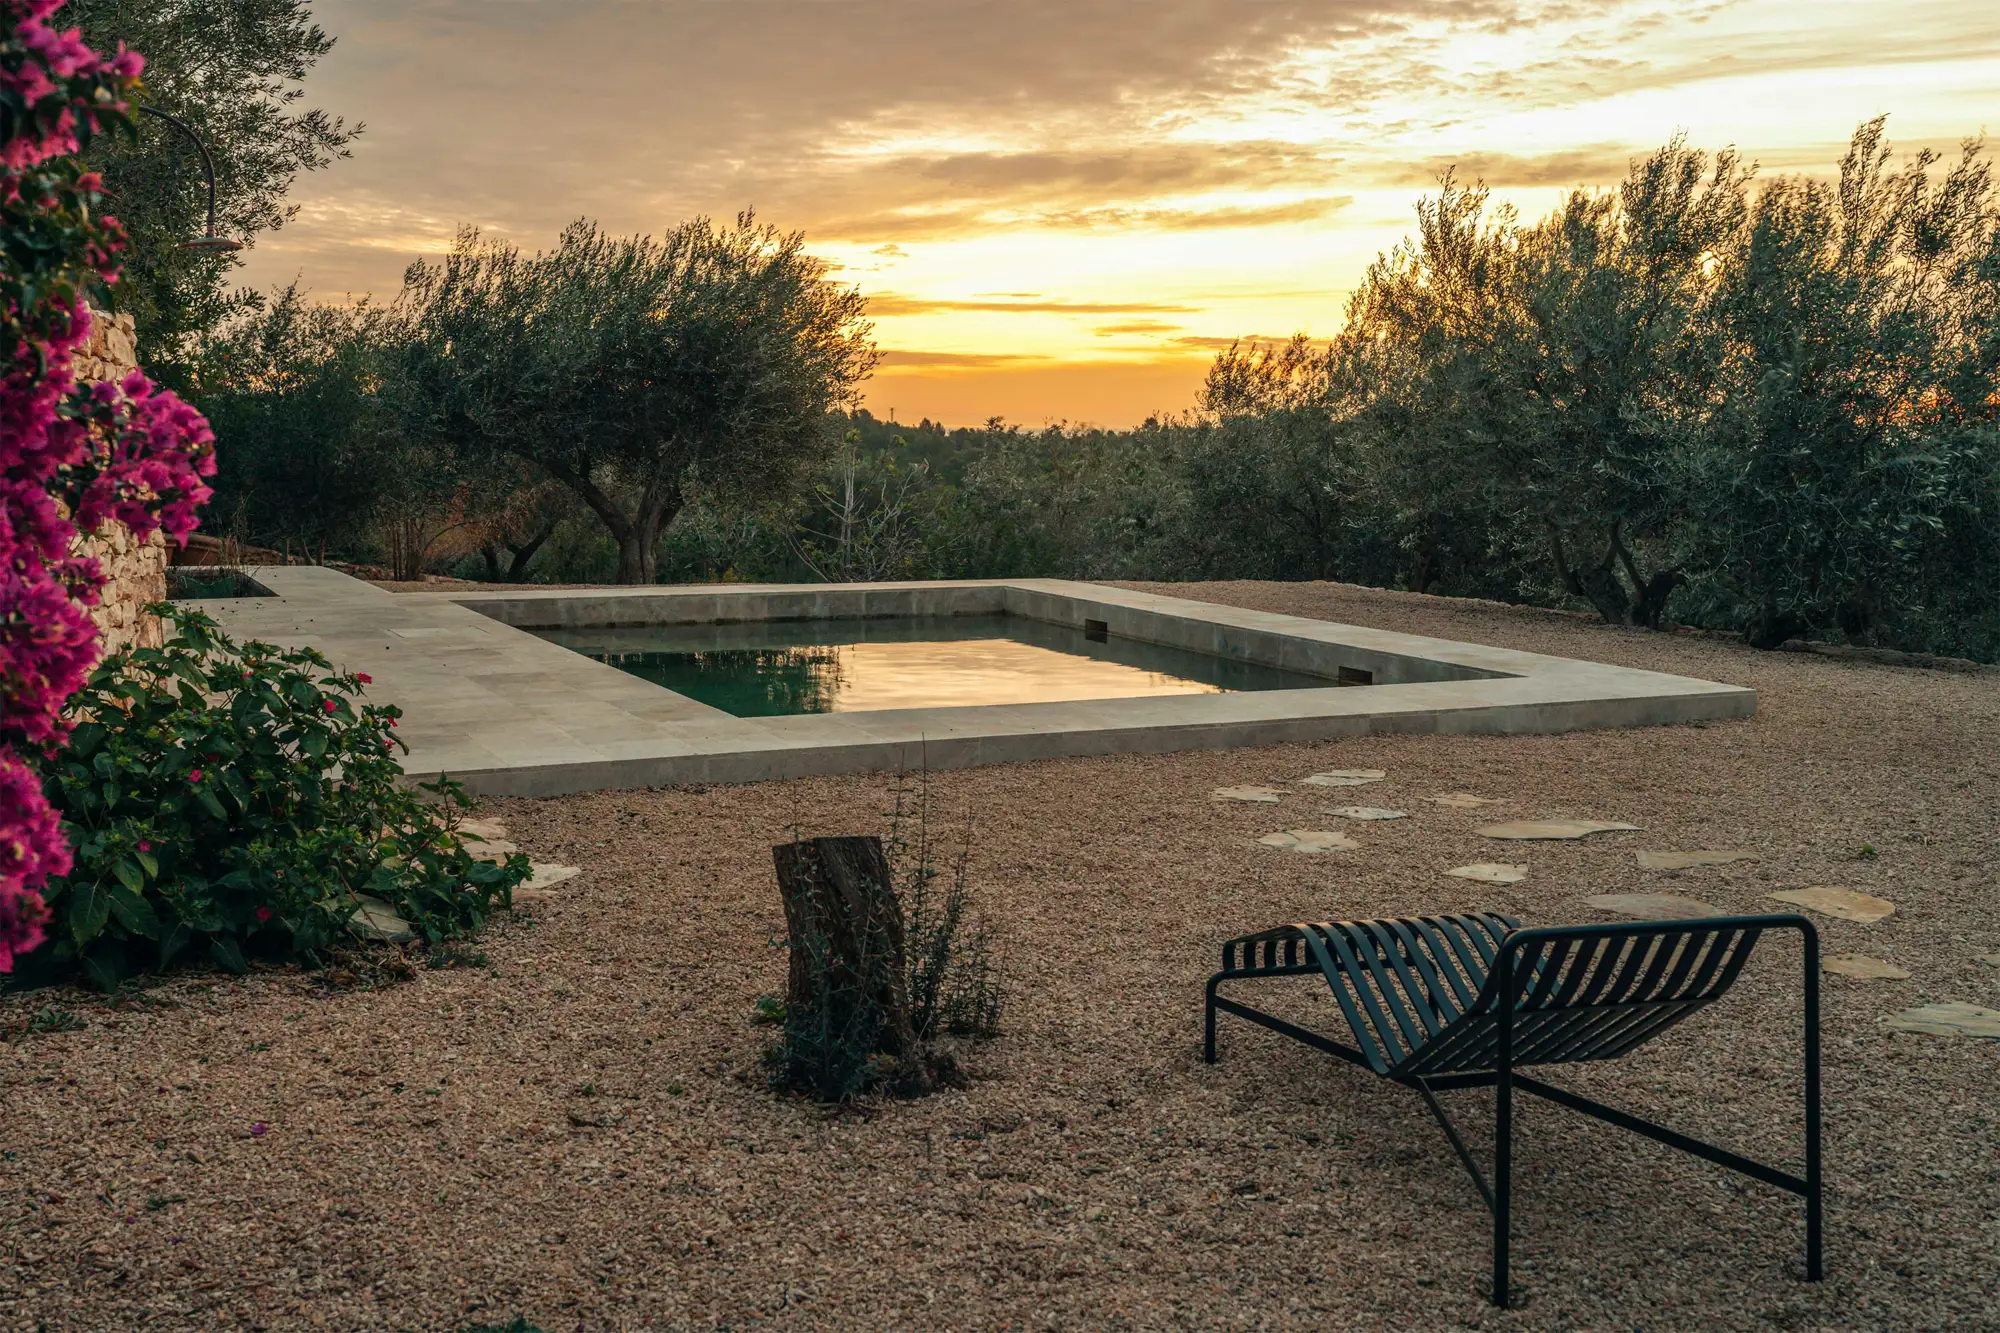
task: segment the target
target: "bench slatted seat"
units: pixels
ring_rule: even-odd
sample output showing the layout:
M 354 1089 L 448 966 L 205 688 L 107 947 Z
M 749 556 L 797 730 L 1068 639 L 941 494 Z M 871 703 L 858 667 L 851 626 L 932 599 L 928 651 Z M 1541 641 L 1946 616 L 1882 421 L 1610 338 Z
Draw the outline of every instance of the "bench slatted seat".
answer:
M 1512 1095 L 1517 1088 L 1751 1176 L 1805 1198 L 1808 1280 L 1819 1280 L 1823 1273 L 1817 934 L 1806 917 L 1786 914 L 1524 929 L 1511 917 L 1492 913 L 1292 924 L 1231 940 L 1222 947 L 1222 969 L 1207 982 L 1204 1058 L 1215 1063 L 1217 1012 L 1233 1014 L 1414 1089 L 1421 1095 L 1494 1216 L 1493 1301 L 1507 1305 L 1511 1205 Z M 1527 1066 L 1619 1059 L 1722 997 L 1732 987 L 1764 931 L 1799 930 L 1804 954 L 1805 1175 L 1796 1176 L 1517 1072 Z M 1218 993 L 1223 982 L 1304 975 L 1323 976 L 1346 1025 L 1351 1046 Z M 1435 1093 L 1478 1085 L 1496 1087 L 1496 1115 L 1493 1178 L 1489 1184 Z

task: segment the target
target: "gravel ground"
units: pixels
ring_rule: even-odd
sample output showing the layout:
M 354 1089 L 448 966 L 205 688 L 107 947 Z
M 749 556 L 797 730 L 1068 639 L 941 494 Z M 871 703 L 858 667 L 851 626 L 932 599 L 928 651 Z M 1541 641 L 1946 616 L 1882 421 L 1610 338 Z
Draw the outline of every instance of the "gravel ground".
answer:
M 2000 912 L 1994 904 L 2000 693 L 1991 678 L 1765 654 L 1706 639 L 1621 632 L 1551 615 L 1337 586 L 1234 583 L 1166 589 L 1181 595 L 1702 676 L 1757 687 L 1761 712 L 1747 723 L 1521 738 L 1393 737 L 1252 751 L 1054 761 L 935 775 L 933 816 L 974 822 L 974 883 L 1005 944 L 1017 988 L 1002 1038 L 966 1049 L 970 1088 L 834 1116 L 763 1090 L 751 1005 L 784 977 L 769 847 L 789 831 L 879 830 L 890 783 L 873 777 L 490 803 L 526 851 L 586 871 L 486 935 L 487 968 L 429 971 L 385 991 L 329 993 L 298 973 L 170 982 L 119 1008 L 71 993 L 1 999 L 0 1326 L 26 1328 L 457 1328 L 524 1316 L 550 1332 L 621 1327 L 2000 1329 L 2000 1173 L 1994 1146 L 2000 1043 L 1887 1032 L 1881 1016 L 1911 1004 L 1958 999 L 2000 1008 Z M 1584 895 L 1665 890 L 1748 911 L 1770 890 L 1819 884 L 1858 888 L 1898 904 L 1879 925 L 1822 922 L 1828 953 L 1868 953 L 1909 969 L 1910 981 L 1826 980 L 1828 1281 L 1801 1283 L 1801 1210 L 1786 1196 L 1534 1100 L 1517 1117 L 1517 1310 L 1485 1306 L 1486 1214 L 1420 1103 L 1407 1093 L 1225 1017 L 1222 1064 L 1199 1062 L 1200 988 L 1224 937 L 1286 920 L 1495 907 L 1541 923 L 1592 918 Z M 1559 1080 L 1770 1160 L 1797 1163 L 1797 962 L 1790 940 L 1765 947 L 1728 1000 L 1623 1063 L 1556 1073 Z M 1326 809 L 1357 800 L 1411 811 L 1406 820 L 1344 825 L 1362 848 L 1308 857 L 1254 845 L 1274 829 L 1343 827 Z M 1626 819 L 1645 828 L 1575 843 L 1493 844 L 1470 831 L 1493 817 Z M 1213 787 L 1290 780 L 1328 767 L 1386 769 L 1386 782 L 1347 793 L 1292 786 L 1281 806 L 1211 803 Z M 1636 869 L 1635 849 L 1747 849 L 1758 860 L 1670 875 Z M 1490 887 L 1439 873 L 1484 859 L 1529 863 L 1524 883 Z M 1476 1090 L 1447 1096 L 1483 1156 L 1491 1097 Z M 89 1020 L 82 1031 L 18 1035 L 31 1013 L 53 1002 Z M 1422 798 L 1457 789 L 1501 799 L 1479 812 L 1434 807 Z M 1332 1006 L 1301 981 L 1283 1003 L 1324 1022 Z

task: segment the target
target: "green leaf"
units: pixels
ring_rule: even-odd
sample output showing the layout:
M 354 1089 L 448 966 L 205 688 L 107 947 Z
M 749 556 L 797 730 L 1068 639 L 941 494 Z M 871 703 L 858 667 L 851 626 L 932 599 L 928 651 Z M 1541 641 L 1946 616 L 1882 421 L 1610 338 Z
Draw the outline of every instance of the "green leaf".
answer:
M 193 932 L 186 923 L 177 921 L 159 937 L 159 967 L 163 969 L 169 965 L 173 959 L 192 939 Z
M 107 734 L 107 729 L 101 724 L 94 722 L 88 722 L 78 725 L 71 734 L 70 750 L 79 757 L 89 757 L 102 744 Z
M 238 941 L 231 935 L 217 935 L 210 938 L 210 951 L 217 961 L 224 969 L 237 974 L 247 972 L 248 966 Z
M 123 978 L 122 949 L 114 947 L 91 950 L 82 957 L 81 964 L 87 977 L 98 989 L 108 992 L 116 990 Z
M 109 913 L 109 894 L 97 883 L 76 882 L 73 887 L 69 920 L 73 937 L 79 945 L 86 944 L 102 932 Z
M 109 895 L 111 911 L 125 928 L 135 934 L 150 938 L 158 938 L 161 932 L 161 924 L 151 904 L 137 893 L 120 888 L 111 891 Z
M 216 819 L 226 821 L 227 813 L 224 808 L 211 790 L 204 786 L 197 791 L 198 798 L 206 810 Z
M 251 794 L 243 779 L 234 767 L 222 770 L 221 780 L 241 809 L 247 812 L 251 804 Z
M 152 852 L 140 850 L 133 853 L 135 858 L 145 870 L 148 876 L 156 878 L 160 875 L 159 863 L 157 858 Z
M 112 863 L 112 871 L 122 885 L 134 895 L 142 894 L 145 884 L 145 876 L 140 866 L 130 858 L 121 857 Z

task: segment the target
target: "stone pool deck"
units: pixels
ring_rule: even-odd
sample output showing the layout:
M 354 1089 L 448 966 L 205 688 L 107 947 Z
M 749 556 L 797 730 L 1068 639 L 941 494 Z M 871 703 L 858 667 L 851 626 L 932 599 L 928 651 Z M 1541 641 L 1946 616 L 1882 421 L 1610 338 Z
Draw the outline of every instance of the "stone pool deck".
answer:
M 999 580 L 857 585 L 677 587 L 392 593 L 324 567 L 253 569 L 274 596 L 204 602 L 230 634 L 288 645 L 313 645 L 339 665 L 373 675 L 370 698 L 403 707 L 408 772 L 426 778 L 447 772 L 479 795 L 550 796 L 582 791 L 715 782 L 731 783 L 927 766 L 942 769 L 1061 756 L 1232 748 L 1385 733 L 1538 733 L 1748 717 L 1757 707 L 1753 690 L 1659 673 L 1182 600 L 1161 595 L 1061 580 Z M 1342 667 L 1372 674 L 1373 686 L 753 718 L 737 718 L 525 632 L 540 628 L 884 615 L 989 614 L 997 611 L 1073 626 L 1100 621 L 1110 633 L 1332 676 Z

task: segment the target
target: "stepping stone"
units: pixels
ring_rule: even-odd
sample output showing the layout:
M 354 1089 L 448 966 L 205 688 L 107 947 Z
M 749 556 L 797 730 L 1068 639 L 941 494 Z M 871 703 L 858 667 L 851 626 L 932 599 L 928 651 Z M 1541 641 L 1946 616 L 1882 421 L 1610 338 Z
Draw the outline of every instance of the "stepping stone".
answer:
M 1262 845 L 1307 854 L 1314 854 L 1337 850 L 1356 849 L 1361 845 L 1346 834 L 1336 831 L 1321 831 L 1296 829 L 1269 834 L 1257 840 Z
M 1865 924 L 1877 922 L 1892 914 L 1895 909 L 1891 901 L 1850 890 L 1818 886 L 1803 889 L 1773 892 L 1764 896 L 1771 899 L 1797 905 L 1833 917 Z
M 1514 821 L 1480 827 L 1475 830 L 1480 836 L 1504 840 L 1568 840 L 1582 838 L 1595 833 L 1614 831 L 1639 831 L 1639 826 L 1617 821 L 1552 820 L 1548 821 Z
M 1826 958 L 1823 962 L 1823 971 L 1861 980 L 1905 980 L 1912 976 L 1909 972 L 1883 960 L 1860 955 L 1837 955 Z
M 1490 863 L 1478 863 L 1447 870 L 1443 874 L 1491 884 L 1509 884 L 1519 882 L 1525 878 L 1528 868 L 1525 864 Z
M 1385 770 L 1337 770 L 1313 774 L 1298 780 L 1301 784 L 1335 788 L 1362 786 L 1382 781 L 1387 776 Z
M 1281 798 L 1282 792 L 1273 788 L 1262 786 L 1239 786 L 1215 789 L 1210 796 L 1212 801 L 1230 801 L 1260 803 L 1277 803 Z
M 2000 968 L 2000 953 L 1976 955 L 1976 960 L 1989 966 Z
M 1885 1025 L 1896 1030 L 1937 1035 L 2000 1039 L 2000 1012 L 1963 1002 L 1948 1002 L 1914 1007 L 1883 1019 Z
M 551 895 L 549 890 L 554 886 L 582 874 L 579 867 L 531 862 L 531 876 L 513 891 L 514 903 L 546 901 Z
M 1718 866 L 1755 859 L 1754 854 L 1732 851 L 1642 851 L 1635 852 L 1639 868 L 1646 870 L 1675 871 L 1692 868 Z
M 1586 898 L 1584 902 L 1601 910 L 1641 920 L 1676 920 L 1725 915 L 1720 909 L 1696 900 L 1669 894 L 1638 893 L 1598 895 Z
M 498 862 L 504 861 L 506 856 L 519 850 L 515 844 L 507 839 L 505 828 L 497 822 L 466 818 L 459 823 L 457 831 L 465 840 L 468 851 L 476 859 Z
M 400 917 L 386 901 L 368 894 L 357 894 L 359 906 L 349 918 L 348 927 L 358 938 L 395 943 L 407 942 L 415 938 L 415 932 L 407 921 Z
M 1331 813 L 1345 818 L 1368 821 L 1392 820 L 1406 818 L 1406 812 L 1377 807 L 1357 806 L 1344 806 L 1331 809 Z
M 1428 800 L 1437 805 L 1457 809 L 1475 809 L 1486 804 L 1500 803 L 1496 798 L 1484 798 L 1467 792 L 1448 792 L 1429 796 Z

